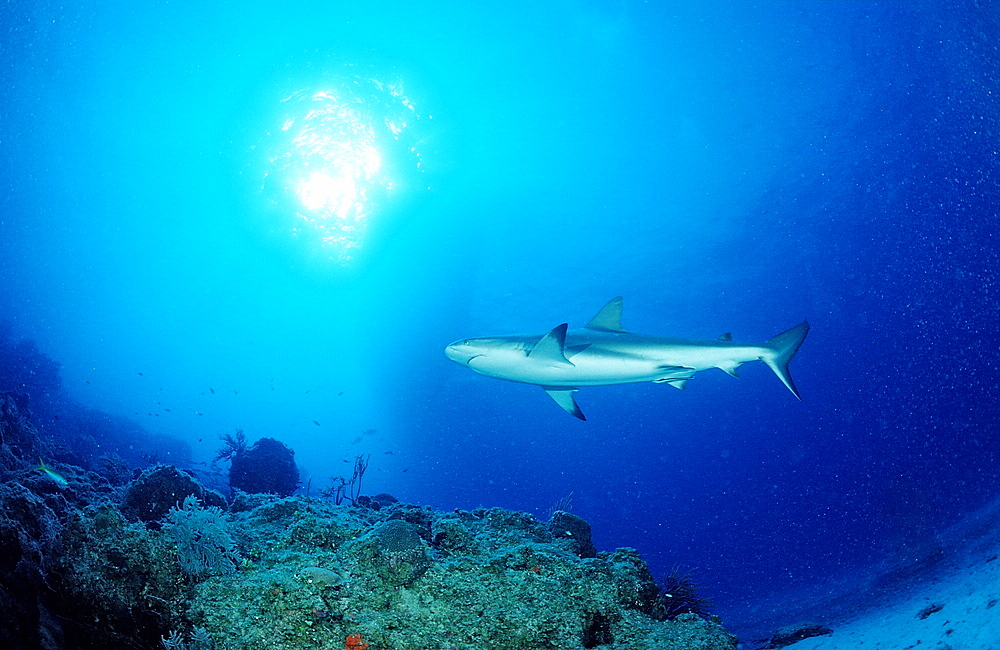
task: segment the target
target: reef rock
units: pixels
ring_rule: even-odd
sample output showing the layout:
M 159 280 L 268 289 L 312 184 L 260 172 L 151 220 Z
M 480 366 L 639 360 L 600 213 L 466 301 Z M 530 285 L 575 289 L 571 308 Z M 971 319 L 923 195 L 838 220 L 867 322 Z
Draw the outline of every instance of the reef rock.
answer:
M 776 631 L 768 643 L 764 646 L 764 650 L 772 650 L 785 647 L 807 638 L 831 634 L 833 632 L 829 627 L 814 623 L 799 623 L 785 626 Z
M 0 468 L 10 470 L 18 467 L 25 462 L 38 461 L 38 433 L 30 421 L 30 413 L 28 407 L 28 396 L 20 393 L 0 392 Z
M 386 500 L 378 510 L 304 497 L 253 496 L 241 498 L 236 508 L 205 507 L 190 498 L 184 510 L 199 516 L 178 535 L 176 509 L 170 526 L 148 526 L 193 493 L 208 506 L 210 494 L 177 468 L 162 466 L 146 470 L 116 502 L 114 491 L 73 487 L 103 482 L 103 478 L 65 468 L 69 486 L 48 486 L 39 472 L 34 483 L 7 484 L 0 519 L 0 600 L 12 623 L 0 626 L 0 645 L 17 649 L 43 646 L 36 636 L 15 639 L 13 630 L 46 630 L 39 622 L 44 615 L 59 623 L 46 632 L 79 648 L 126 647 L 212 647 L 221 650 L 289 650 L 307 648 L 494 650 L 529 648 L 576 650 L 604 647 L 668 650 L 735 650 L 738 641 L 715 621 L 686 613 L 665 621 L 653 616 L 658 590 L 643 559 L 632 548 L 592 553 L 587 523 L 566 515 L 546 524 L 528 514 L 495 508 L 446 512 Z M 210 555 L 221 539 L 232 562 L 222 571 L 190 570 Z M 23 591 L 27 579 L 40 586 L 21 610 L 11 610 L 11 586 Z
M 225 507 L 227 503 L 221 494 L 205 488 L 190 476 L 171 465 L 157 465 L 144 472 L 127 486 L 122 506 L 122 512 L 128 517 L 146 522 L 157 522 L 163 519 L 171 509 L 182 504 L 187 496 L 197 496 L 206 506 Z
M 246 556 L 255 558 L 235 573 L 198 582 L 186 619 L 226 648 L 279 650 L 305 647 L 446 648 L 453 650 L 505 650 L 513 648 L 549 648 L 576 650 L 605 646 L 683 650 L 734 650 L 737 640 L 716 623 L 694 615 L 683 615 L 672 621 L 657 621 L 648 614 L 657 591 L 645 563 L 631 548 L 581 558 L 580 547 L 565 542 L 565 529 L 584 530 L 579 519 L 552 527 L 528 514 L 495 509 L 442 513 L 403 504 L 390 504 L 378 511 L 295 497 L 271 502 L 237 516 L 232 525 L 254 541 Z

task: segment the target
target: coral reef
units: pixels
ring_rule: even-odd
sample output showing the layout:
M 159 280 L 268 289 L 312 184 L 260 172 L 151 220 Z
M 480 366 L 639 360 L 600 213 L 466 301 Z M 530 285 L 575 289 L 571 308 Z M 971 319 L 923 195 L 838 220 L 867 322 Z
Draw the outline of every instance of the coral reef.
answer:
M 644 561 L 631 549 L 597 553 L 586 521 L 559 511 L 546 523 L 528 514 L 498 509 L 445 512 L 401 503 L 386 494 L 368 500 L 368 506 L 337 504 L 333 500 L 237 492 L 230 507 L 186 472 L 165 464 L 150 468 L 118 490 L 104 476 L 56 461 L 43 472 L 11 451 L 0 488 L 0 645 L 15 650 L 49 647 L 96 648 L 118 647 L 190 650 L 287 650 L 305 648 L 486 650 L 619 648 L 681 650 L 734 650 L 737 641 L 716 622 L 688 612 L 658 621 L 658 590 Z M 35 434 L 10 397 L 0 396 L 2 439 L 30 448 Z
M 196 496 L 209 507 L 224 507 L 227 503 L 222 495 L 205 488 L 191 476 L 171 465 L 157 465 L 144 472 L 129 484 L 125 490 L 121 510 L 127 517 L 149 523 L 161 521 L 171 509 L 183 503 L 188 496 Z
M 297 489 L 299 481 L 299 473 L 294 461 L 294 452 L 284 444 L 272 438 L 261 438 L 248 448 L 238 444 L 231 454 L 230 485 L 233 489 L 251 493 L 267 493 L 282 496 L 289 496 Z M 228 447 L 220 451 L 220 457 L 225 457 Z
M 234 574 L 200 581 L 188 613 L 191 623 L 209 631 L 226 648 L 350 647 L 351 637 L 375 648 L 412 649 L 430 647 L 454 649 L 591 648 L 602 646 L 699 650 L 735 648 L 736 640 L 718 625 L 692 614 L 678 616 L 672 621 L 657 621 L 644 612 L 654 608 L 657 589 L 642 559 L 630 548 L 583 558 L 576 551 L 577 541 L 557 538 L 546 524 L 527 514 L 496 509 L 442 513 L 397 503 L 376 511 L 295 497 L 266 503 L 234 518 L 233 526 L 247 532 L 248 557 L 254 558 Z

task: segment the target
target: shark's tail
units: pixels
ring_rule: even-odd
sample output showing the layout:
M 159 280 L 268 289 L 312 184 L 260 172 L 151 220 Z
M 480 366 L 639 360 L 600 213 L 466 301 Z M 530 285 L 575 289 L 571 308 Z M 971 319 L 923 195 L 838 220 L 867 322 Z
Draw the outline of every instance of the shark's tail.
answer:
M 797 398 L 801 398 L 788 371 L 788 365 L 798 350 L 808 334 L 810 327 L 807 321 L 803 321 L 802 323 L 790 329 L 775 336 L 766 342 L 765 346 L 768 350 L 760 359 L 768 365 L 785 385 Z

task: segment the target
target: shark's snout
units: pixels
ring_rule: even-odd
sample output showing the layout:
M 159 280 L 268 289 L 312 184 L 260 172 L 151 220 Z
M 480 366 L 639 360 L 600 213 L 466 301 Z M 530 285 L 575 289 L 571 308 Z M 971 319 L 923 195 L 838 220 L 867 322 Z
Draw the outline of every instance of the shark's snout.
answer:
M 471 360 L 482 355 L 470 345 L 468 340 L 461 340 L 452 343 L 445 348 L 445 353 L 448 358 L 463 365 L 468 365 Z

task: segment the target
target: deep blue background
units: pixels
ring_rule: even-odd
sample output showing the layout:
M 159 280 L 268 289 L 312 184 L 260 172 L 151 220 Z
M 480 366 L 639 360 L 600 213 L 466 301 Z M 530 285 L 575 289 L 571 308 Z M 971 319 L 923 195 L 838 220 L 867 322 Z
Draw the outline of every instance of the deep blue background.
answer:
M 559 2 L 547 3 L 389 3 L 12 2 L 0 9 L 0 156 L 0 315 L 15 338 L 29 338 L 59 363 L 70 398 L 190 443 L 194 461 L 210 460 L 221 434 L 243 427 L 251 440 L 268 434 L 289 443 L 316 486 L 360 452 L 373 454 L 365 489 L 443 508 L 501 506 L 544 514 L 571 491 L 574 511 L 592 522 L 597 547 L 637 546 L 659 575 L 676 563 L 692 566 L 727 621 L 739 627 L 771 613 L 783 594 L 796 593 L 897 553 L 920 555 L 940 528 L 998 493 L 998 279 L 1000 12 L 995 3 L 891 2 Z M 401 78 L 421 120 L 422 173 L 397 164 L 408 184 L 397 201 L 376 211 L 363 253 L 350 266 L 324 262 L 314 243 L 295 241 L 253 193 L 266 163 L 257 144 L 275 129 L 278 102 L 298 86 L 323 85 L 346 67 Z M 585 389 L 576 396 L 589 421 L 571 419 L 537 388 L 485 379 L 447 361 L 441 349 L 455 338 L 581 325 L 615 294 L 625 296 L 625 326 L 636 332 L 760 342 L 808 317 L 814 329 L 790 368 L 804 399 L 798 403 L 763 364 L 742 367 L 740 381 L 719 372 L 701 373 L 684 392 L 651 384 Z

